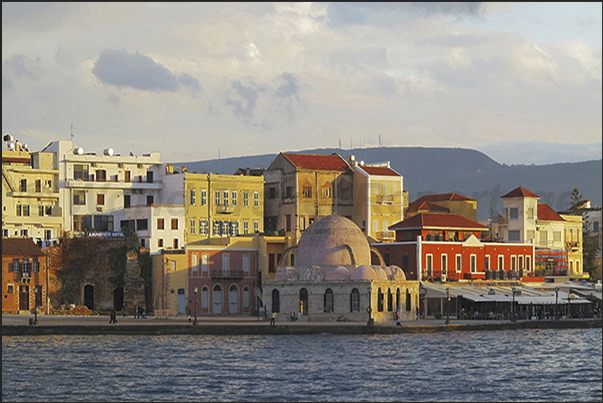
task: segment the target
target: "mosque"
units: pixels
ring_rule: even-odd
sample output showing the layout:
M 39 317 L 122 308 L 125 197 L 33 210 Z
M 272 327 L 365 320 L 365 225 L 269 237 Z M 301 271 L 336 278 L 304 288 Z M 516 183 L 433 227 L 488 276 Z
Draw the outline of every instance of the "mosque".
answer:
M 263 300 L 266 306 L 267 312 L 276 312 L 283 321 L 293 313 L 299 320 L 313 322 L 354 322 L 381 323 L 394 322 L 398 311 L 401 320 L 415 320 L 419 299 L 419 281 L 408 280 L 400 267 L 391 265 L 387 266 L 378 250 L 370 246 L 368 240 L 357 225 L 351 220 L 339 215 L 330 215 L 319 219 L 310 225 L 303 233 L 298 244 L 287 249 L 281 258 L 273 281 L 263 282 Z M 294 257 L 292 266 L 282 265 L 290 253 Z M 373 266 L 372 261 L 380 263 Z

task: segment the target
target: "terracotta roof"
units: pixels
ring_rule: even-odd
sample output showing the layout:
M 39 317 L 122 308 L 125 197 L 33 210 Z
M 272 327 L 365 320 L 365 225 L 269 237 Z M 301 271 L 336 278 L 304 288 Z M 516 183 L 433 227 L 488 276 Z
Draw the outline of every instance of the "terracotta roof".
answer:
M 426 195 L 425 195 L 414 201 L 413 203 L 421 201 L 426 201 L 430 202 L 439 201 L 475 201 L 475 199 L 471 199 L 455 192 L 450 193 Z
M 357 166 L 357 167 L 363 170 L 369 174 L 369 175 L 388 176 L 396 176 L 401 177 L 401 175 L 392 169 L 388 167 L 381 167 L 363 166 L 359 166 L 361 165 Z
M 450 212 L 448 208 L 443 207 L 426 201 L 417 200 L 409 205 L 407 209 L 407 211 L 418 211 L 422 210 L 438 212 Z
M 305 154 L 301 154 L 283 153 L 284 156 L 294 165 L 299 168 L 318 170 L 345 171 L 349 168 L 348 164 L 342 157 L 337 154 L 327 155 Z
M 419 213 L 419 214 L 397 223 L 389 227 L 389 229 L 394 230 L 420 229 L 433 228 L 441 228 L 484 231 L 488 230 L 488 227 L 459 215 L 450 213 Z
M 519 186 L 519 187 L 504 195 L 500 197 L 503 198 L 514 198 L 521 197 L 526 198 L 524 197 L 541 198 L 538 195 L 526 189 L 521 186 Z
M 31 238 L 2 238 L 2 256 L 44 256 L 45 254 L 40 247 L 35 244 Z
M 553 221 L 566 221 L 547 205 L 543 203 L 538 203 L 537 208 L 537 214 L 538 220 Z

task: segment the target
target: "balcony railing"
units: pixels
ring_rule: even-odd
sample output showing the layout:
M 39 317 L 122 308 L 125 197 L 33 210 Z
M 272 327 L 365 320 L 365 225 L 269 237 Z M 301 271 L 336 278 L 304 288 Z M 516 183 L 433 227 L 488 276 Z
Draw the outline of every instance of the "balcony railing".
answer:
M 234 207 L 233 205 L 229 205 L 223 206 L 225 205 L 219 205 L 221 206 L 216 206 L 216 213 L 221 214 L 230 214 L 234 213 Z
M 245 272 L 242 270 L 230 270 L 226 271 L 217 269 L 218 270 L 212 270 L 211 273 L 211 278 L 214 279 L 228 279 L 239 280 L 245 277 Z
M 378 204 L 393 204 L 394 200 L 394 195 L 381 195 L 379 194 L 375 197 L 377 205 Z

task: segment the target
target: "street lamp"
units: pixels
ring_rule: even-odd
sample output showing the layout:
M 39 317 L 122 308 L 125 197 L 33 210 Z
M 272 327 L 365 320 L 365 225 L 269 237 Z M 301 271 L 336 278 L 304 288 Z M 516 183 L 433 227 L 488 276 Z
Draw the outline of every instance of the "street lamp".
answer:
M 38 320 L 37 319 L 37 301 L 38 303 L 37 295 L 39 291 L 39 286 L 35 286 L 34 289 L 34 319 L 33 324 L 36 325 Z
M 198 304 L 197 297 L 198 287 L 196 287 L 193 289 L 194 293 L 195 305 L 194 316 L 194 320 L 193 325 L 196 325 L 197 323 L 197 302 Z
M 515 308 L 515 292 L 516 292 L 515 288 L 512 288 L 512 310 L 511 321 L 514 322 L 516 321 L 515 315 L 514 310 L 515 312 L 514 306 Z
M 447 326 L 450 322 L 449 316 L 450 298 L 450 289 L 448 288 L 446 288 L 447 298 L 447 310 L 446 314 L 447 318 L 445 324 L 447 324 Z
M 555 306 L 554 313 L 555 321 L 557 318 L 558 300 L 558 297 L 559 287 L 555 287 L 556 301 Z

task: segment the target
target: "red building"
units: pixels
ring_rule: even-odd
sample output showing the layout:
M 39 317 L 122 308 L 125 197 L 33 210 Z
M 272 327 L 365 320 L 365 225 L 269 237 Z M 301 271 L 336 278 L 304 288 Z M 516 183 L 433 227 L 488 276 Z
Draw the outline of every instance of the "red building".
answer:
M 488 227 L 456 214 L 444 213 L 419 213 L 419 214 L 388 227 L 396 232 L 396 242 L 385 244 L 378 243 L 372 244 L 382 255 L 387 265 L 396 265 L 402 268 L 408 279 L 426 281 L 430 280 L 453 281 L 475 279 L 503 279 L 529 277 L 533 276 L 534 245 L 521 243 L 498 243 L 482 241 L 489 231 Z
M 46 313 L 47 301 L 47 265 L 45 252 L 29 238 L 2 238 L 2 285 L 3 289 L 2 306 L 2 312 L 10 312 L 29 311 L 37 308 Z

